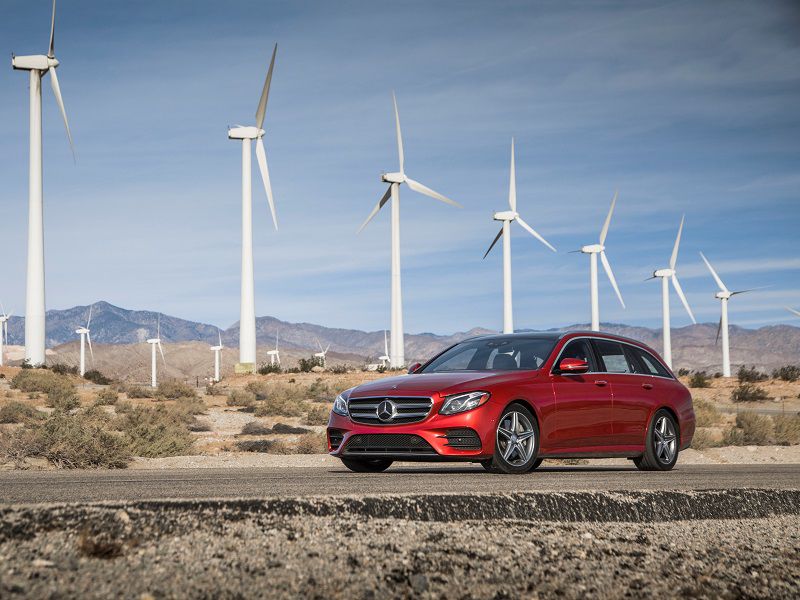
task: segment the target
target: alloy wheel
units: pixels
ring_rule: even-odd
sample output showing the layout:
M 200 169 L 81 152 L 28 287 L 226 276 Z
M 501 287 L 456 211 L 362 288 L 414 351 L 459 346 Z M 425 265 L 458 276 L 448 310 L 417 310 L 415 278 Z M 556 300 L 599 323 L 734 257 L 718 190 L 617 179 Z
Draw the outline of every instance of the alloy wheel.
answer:
M 658 419 L 655 424 L 653 440 L 655 457 L 663 464 L 669 464 L 673 459 L 675 455 L 677 443 L 677 437 L 672 420 L 665 415 L 661 415 Z
M 517 467 L 525 465 L 531 458 L 534 452 L 536 444 L 536 433 L 533 425 L 526 415 L 517 411 L 511 411 L 503 415 L 497 429 L 497 445 L 504 461 L 510 465 Z

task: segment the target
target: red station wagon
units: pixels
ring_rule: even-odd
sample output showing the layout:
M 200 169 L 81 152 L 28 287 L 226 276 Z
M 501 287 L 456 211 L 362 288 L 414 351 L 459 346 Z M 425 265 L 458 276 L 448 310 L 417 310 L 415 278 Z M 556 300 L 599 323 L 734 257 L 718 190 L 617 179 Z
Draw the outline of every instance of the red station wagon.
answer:
M 597 332 L 573 332 L 495 335 L 473 338 L 453 345 L 423 365 L 413 365 L 407 375 L 376 380 L 345 391 L 337 396 L 327 429 L 329 451 L 355 472 L 380 472 L 396 461 L 455 461 L 480 462 L 487 470 L 506 473 L 524 473 L 537 468 L 544 458 L 585 458 L 628 457 L 640 470 L 670 470 L 676 463 L 679 451 L 690 446 L 695 426 L 691 395 L 652 349 L 634 340 Z

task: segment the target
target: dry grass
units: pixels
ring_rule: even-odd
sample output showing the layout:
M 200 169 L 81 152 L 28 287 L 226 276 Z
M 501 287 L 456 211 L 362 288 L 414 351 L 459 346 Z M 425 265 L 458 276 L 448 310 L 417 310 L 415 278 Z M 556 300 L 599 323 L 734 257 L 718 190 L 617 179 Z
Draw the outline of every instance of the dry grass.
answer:
M 273 433 L 273 430 L 270 428 L 257 421 L 250 421 L 244 425 L 241 431 L 240 435 L 245 435 L 259 436 L 271 434 Z
M 168 380 L 158 384 L 155 394 L 155 398 L 173 400 L 180 398 L 195 398 L 197 394 L 195 388 L 178 380 Z
M 774 435 L 774 428 L 772 419 L 768 416 L 761 415 L 751 412 L 742 412 L 737 414 L 735 425 L 726 432 L 722 445 L 733 445 L 737 446 L 746 445 L 768 445 L 773 443 Z
M 719 424 L 722 418 L 721 414 L 713 404 L 707 401 L 700 399 L 693 400 L 693 406 L 696 419 L 696 425 L 698 428 L 705 427 L 709 427 Z
M 304 421 L 305 425 L 327 425 L 330 414 L 330 408 L 325 405 L 313 405 L 308 408 Z
M 184 454 L 192 447 L 193 439 L 185 421 L 185 416 L 165 406 L 154 407 L 134 407 L 129 411 L 120 416 L 117 421 L 117 426 L 123 433 L 128 446 L 134 455 L 151 458 L 173 456 Z
M 119 394 L 114 390 L 110 388 L 106 388 L 99 390 L 96 394 L 94 403 L 99 406 L 114 405 L 118 402 L 119 398 Z
M 45 419 L 46 414 L 32 406 L 23 402 L 17 401 L 12 401 L 0 407 L 0 424 L 10 424 L 27 423 L 33 421 Z
M 773 417 L 774 427 L 774 443 L 781 445 L 793 445 L 800 444 L 800 415 L 778 415 Z

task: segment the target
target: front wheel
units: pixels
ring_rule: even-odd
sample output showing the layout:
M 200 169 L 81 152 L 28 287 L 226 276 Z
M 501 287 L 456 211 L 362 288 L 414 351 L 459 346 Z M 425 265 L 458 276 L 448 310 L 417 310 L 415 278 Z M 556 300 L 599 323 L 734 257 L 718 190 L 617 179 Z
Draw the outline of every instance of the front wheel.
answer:
M 667 471 L 672 469 L 677 462 L 679 451 L 679 441 L 678 426 L 672 414 L 664 409 L 660 409 L 655 414 L 652 419 L 646 435 L 645 452 L 642 456 L 632 459 L 638 469 L 646 471 Z
M 542 462 L 537 457 L 539 445 L 539 430 L 537 420 L 527 407 L 514 403 L 505 408 L 499 420 L 496 432 L 495 450 L 490 470 L 508 474 L 521 474 L 533 470 Z
M 341 458 L 342 461 L 345 467 L 354 472 L 361 473 L 375 473 L 382 472 L 389 468 L 393 461 L 389 459 L 376 458 L 370 459 L 355 459 Z

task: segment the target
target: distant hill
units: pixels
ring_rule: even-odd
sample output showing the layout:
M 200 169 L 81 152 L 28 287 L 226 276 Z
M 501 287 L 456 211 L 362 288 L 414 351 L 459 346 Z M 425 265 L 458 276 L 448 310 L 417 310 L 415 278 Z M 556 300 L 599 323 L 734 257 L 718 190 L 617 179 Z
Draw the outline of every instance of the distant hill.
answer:
M 136 345 L 155 334 L 157 322 L 160 316 L 162 338 L 166 344 L 182 344 L 190 342 L 217 343 L 217 328 L 212 325 L 194 322 L 151 311 L 129 310 L 101 301 L 94 304 L 91 328 L 93 344 L 98 345 Z M 383 330 L 370 332 L 350 329 L 333 328 L 307 323 L 290 323 L 271 317 L 258 317 L 256 324 L 260 352 L 273 345 L 276 332 L 280 330 L 281 348 L 290 356 L 301 357 L 317 350 L 317 338 L 323 346 L 331 345 L 331 357 L 340 361 L 356 362 L 375 358 L 384 352 Z M 786 325 L 769 326 L 756 329 L 746 329 L 733 325 L 731 329 L 732 363 L 747 364 L 769 369 L 786 364 L 800 364 L 800 328 Z M 673 350 L 676 368 L 704 369 L 713 372 L 720 370 L 720 348 L 715 342 L 717 324 L 695 325 L 673 329 Z M 85 324 L 89 306 L 79 306 L 64 310 L 52 310 L 47 313 L 47 345 L 52 348 L 76 342 L 75 329 Z M 406 335 L 406 356 L 409 361 L 428 358 L 445 347 L 465 338 L 493 332 L 482 327 L 446 335 L 423 333 Z M 602 330 L 640 340 L 660 351 L 661 330 L 618 324 L 601 324 Z M 19 345 L 24 344 L 24 318 L 12 317 L 9 323 L 9 343 Z M 238 344 L 238 323 L 222 331 L 223 343 L 232 351 Z M 554 331 L 588 329 L 588 324 L 574 324 Z M 202 344 L 186 344 L 184 348 L 204 349 Z M 207 361 L 202 352 L 196 359 L 204 366 Z M 125 352 L 113 352 L 122 359 Z

